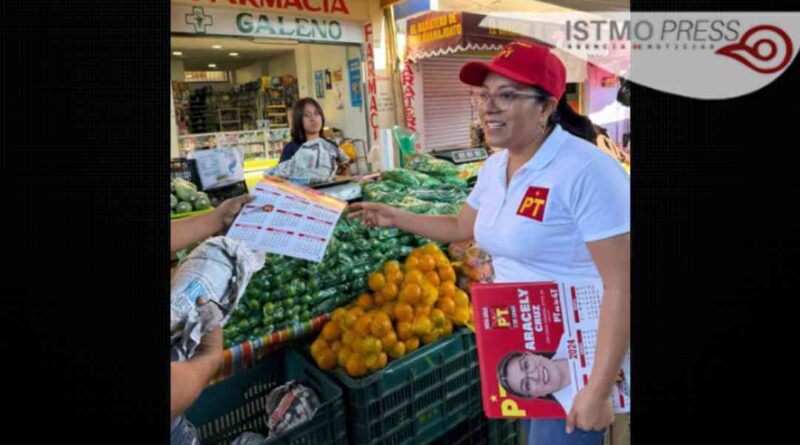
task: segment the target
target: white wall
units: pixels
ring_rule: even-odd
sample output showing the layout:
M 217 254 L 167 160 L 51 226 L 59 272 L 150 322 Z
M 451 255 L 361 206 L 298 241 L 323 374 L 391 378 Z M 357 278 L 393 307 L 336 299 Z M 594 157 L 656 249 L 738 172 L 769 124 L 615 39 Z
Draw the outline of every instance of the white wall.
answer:
M 240 84 L 248 83 L 260 79 L 263 74 L 268 74 L 267 63 L 266 61 L 260 61 L 234 71 L 235 73 L 235 83 Z
M 290 51 L 285 54 L 260 61 L 239 69 L 235 71 L 235 83 L 242 84 L 258 80 L 264 75 L 275 76 L 279 76 L 288 75 L 297 76 L 296 70 L 295 53 Z
M 294 52 L 292 51 L 279 56 L 271 58 L 267 60 L 267 74 L 278 76 L 287 75 L 297 76 L 296 61 Z
M 184 64 L 183 60 L 172 58 L 171 61 L 171 81 L 179 81 L 183 82 L 185 79 L 185 75 Z
M 318 101 L 322 107 L 326 118 L 326 125 L 341 129 L 345 137 L 349 138 L 367 140 L 366 118 L 364 112 L 364 104 L 366 100 L 365 92 L 362 87 L 362 107 L 355 108 L 351 106 L 351 101 L 348 64 L 347 59 L 360 57 L 360 50 L 356 47 L 325 45 L 301 45 L 302 49 L 298 51 L 297 64 L 298 77 L 300 84 L 300 97 L 311 97 Z M 332 77 L 332 89 L 325 90 L 325 98 L 317 98 L 315 84 L 314 72 L 319 70 L 323 71 L 330 70 Z M 341 110 L 337 109 L 337 83 L 341 94 L 341 101 L 344 106 Z M 341 70 L 343 79 L 339 82 L 335 82 L 333 75 L 336 70 Z

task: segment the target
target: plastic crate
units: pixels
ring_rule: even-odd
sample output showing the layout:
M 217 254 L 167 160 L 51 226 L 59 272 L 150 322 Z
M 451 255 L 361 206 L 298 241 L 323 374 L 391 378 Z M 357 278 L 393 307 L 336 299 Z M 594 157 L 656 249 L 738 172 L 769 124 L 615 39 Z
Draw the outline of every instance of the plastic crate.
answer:
M 249 192 L 245 181 L 241 181 L 233 184 L 213 189 L 205 190 L 205 192 L 209 197 L 212 206 L 216 207 L 225 200 L 246 194 Z
M 406 444 L 425 445 L 439 437 L 454 425 L 472 417 L 481 410 L 480 380 L 474 336 L 465 328 L 444 339 L 423 347 L 399 360 L 390 364 L 382 370 L 359 379 L 353 379 L 341 370 L 331 372 L 342 386 L 348 417 L 348 434 L 352 445 L 399 445 Z
M 520 424 L 518 420 L 495 419 L 487 419 L 481 411 L 479 414 L 465 421 L 451 429 L 442 437 L 434 442 L 433 445 L 518 445 L 520 434 Z
M 271 390 L 291 380 L 298 380 L 315 391 L 320 400 L 321 405 L 311 420 L 269 440 L 264 444 L 306 445 L 343 443 L 346 439 L 345 416 L 341 390 L 324 373 L 294 350 L 286 348 L 267 356 L 256 366 L 205 389 L 201 396 L 186 413 L 186 417 L 197 429 L 200 442 L 204 445 L 227 444 L 236 439 L 241 433 L 251 431 L 267 436 L 267 415 L 265 408 L 267 398 Z
M 196 161 L 192 159 L 180 158 L 173 158 L 170 162 L 170 179 L 181 178 L 191 182 L 200 187 L 200 178 L 196 166 Z

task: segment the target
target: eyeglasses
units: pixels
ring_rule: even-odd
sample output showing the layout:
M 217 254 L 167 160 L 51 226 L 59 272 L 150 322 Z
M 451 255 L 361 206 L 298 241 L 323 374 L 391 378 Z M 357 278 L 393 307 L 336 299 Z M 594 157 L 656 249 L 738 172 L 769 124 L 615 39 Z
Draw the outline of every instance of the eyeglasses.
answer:
M 503 91 L 499 93 L 491 94 L 485 90 L 475 90 L 471 92 L 471 97 L 474 107 L 480 107 L 486 105 L 490 98 L 495 105 L 499 110 L 504 111 L 510 108 L 515 100 L 519 97 L 535 98 L 541 100 L 546 98 L 540 94 L 515 91 L 511 90 Z

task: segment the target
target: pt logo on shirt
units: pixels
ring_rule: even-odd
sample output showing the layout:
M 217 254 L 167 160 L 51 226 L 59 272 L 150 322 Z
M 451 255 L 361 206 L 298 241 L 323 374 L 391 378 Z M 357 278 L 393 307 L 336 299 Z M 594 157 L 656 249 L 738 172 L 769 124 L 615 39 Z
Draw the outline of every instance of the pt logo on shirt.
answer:
M 538 187 L 529 187 L 519 206 L 516 214 L 533 219 L 540 222 L 543 222 L 547 200 L 549 193 L 549 189 Z

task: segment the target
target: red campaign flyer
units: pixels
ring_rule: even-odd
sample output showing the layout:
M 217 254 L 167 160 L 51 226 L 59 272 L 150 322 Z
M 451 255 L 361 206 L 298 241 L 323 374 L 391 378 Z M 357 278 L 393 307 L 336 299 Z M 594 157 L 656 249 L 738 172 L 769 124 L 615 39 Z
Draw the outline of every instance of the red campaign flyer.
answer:
M 596 283 L 579 285 L 551 282 L 535 283 L 473 284 L 471 288 L 481 379 L 484 411 L 488 418 L 566 418 L 575 396 L 588 382 L 593 363 L 603 285 Z M 630 412 L 630 374 L 629 355 L 626 356 L 612 390 L 612 401 L 616 413 Z

